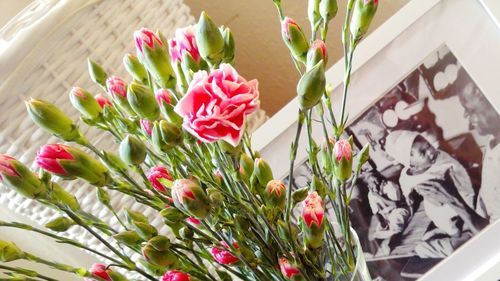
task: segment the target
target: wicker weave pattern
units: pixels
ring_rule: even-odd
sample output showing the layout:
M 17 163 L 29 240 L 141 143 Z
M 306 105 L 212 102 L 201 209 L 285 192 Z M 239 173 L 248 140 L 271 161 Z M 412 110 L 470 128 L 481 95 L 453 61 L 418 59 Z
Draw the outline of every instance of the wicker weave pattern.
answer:
M 176 28 L 194 23 L 189 8 L 180 0 L 104 0 L 93 4 L 82 9 L 43 38 L 31 51 L 18 66 L 7 66 L 17 70 L 8 77 L 9 83 L 3 85 L 0 94 L 0 111 L 4 113 L 0 117 L 0 152 L 12 155 L 28 165 L 32 165 L 37 150 L 42 144 L 60 142 L 54 137 L 50 136 L 37 127 L 28 117 L 22 100 L 31 97 L 40 98 L 53 102 L 76 120 L 79 113 L 70 105 L 68 95 L 69 89 L 73 86 L 80 86 L 96 94 L 102 90 L 91 82 L 87 73 L 86 58 L 91 57 L 102 65 L 111 73 L 130 79 L 126 73 L 122 64 L 123 55 L 128 52 L 134 52 L 133 31 L 143 26 L 159 28 L 166 37 L 172 36 Z M 27 216 L 38 223 L 43 224 L 55 216 L 55 212 L 0 186 L 0 204 L 6 205 L 9 209 Z M 66 189 L 77 197 L 83 208 L 118 228 L 117 220 L 96 200 L 95 189 L 81 180 L 67 182 L 59 181 Z M 152 219 L 152 224 L 159 228 L 161 234 L 168 232 L 160 218 L 155 212 L 118 193 L 113 193 L 111 203 L 117 210 L 127 207 L 132 209 L 139 210 Z M 83 131 L 101 149 L 117 149 L 110 135 L 80 124 Z M 107 251 L 97 240 L 78 227 L 69 230 L 68 236 L 77 239 L 102 251 Z M 27 22 L 26 17 L 18 17 Z

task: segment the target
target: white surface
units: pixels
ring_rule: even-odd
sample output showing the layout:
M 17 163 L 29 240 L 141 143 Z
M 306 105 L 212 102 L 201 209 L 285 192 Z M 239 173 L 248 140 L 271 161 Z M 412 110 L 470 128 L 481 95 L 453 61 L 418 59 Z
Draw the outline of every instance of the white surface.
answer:
M 416 0 L 411 2 L 370 36 L 360 45 L 354 60 L 354 73 L 352 77 L 348 107 L 351 121 L 374 101 L 403 78 L 429 54 L 443 44 L 447 45 L 496 109 L 500 109 L 500 100 L 498 80 L 500 76 L 500 53 L 498 49 L 500 45 L 500 33 L 496 21 L 492 19 L 491 14 L 497 19 L 500 4 L 498 0 L 480 2 L 475 0 Z M 486 229 L 453 255 L 429 272 L 421 281 L 498 280 L 500 244 L 498 238 L 500 234 L 500 226 L 498 222 Z M 260 148 L 263 156 L 275 170 L 275 176 L 282 176 L 288 173 L 288 165 L 289 145 L 295 133 L 295 121 L 298 105 L 295 99 L 272 118 L 253 135 L 255 147 Z M 341 83 L 343 75 L 343 65 L 339 62 L 326 73 L 328 81 L 338 87 L 333 90 L 333 96 L 338 99 L 332 103 L 338 115 L 341 92 Z M 298 158 L 298 164 L 305 158 L 305 138 L 302 137 Z M 492 4 L 496 11 L 486 9 L 480 4 Z M 316 140 L 322 140 L 322 132 L 317 128 Z

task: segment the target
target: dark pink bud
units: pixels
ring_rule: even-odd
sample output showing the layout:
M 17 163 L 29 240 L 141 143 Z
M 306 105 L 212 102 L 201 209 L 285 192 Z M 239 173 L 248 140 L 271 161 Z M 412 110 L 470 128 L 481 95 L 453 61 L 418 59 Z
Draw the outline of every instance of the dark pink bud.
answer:
M 341 139 L 336 142 L 334 146 L 334 156 L 337 161 L 341 161 L 343 157 L 344 158 L 349 161 L 351 160 L 352 153 L 352 149 L 350 144 L 348 140 L 344 139 Z
M 190 281 L 190 279 L 189 275 L 183 272 L 174 270 L 170 270 L 172 271 L 169 271 L 162 276 L 161 281 Z
M 113 271 L 110 269 L 106 269 L 106 265 L 98 263 L 94 263 L 89 270 L 90 274 L 91 273 L 95 276 L 103 279 L 109 281 L 111 281 L 111 279 L 109 275 L 108 274 L 109 271 Z M 95 279 L 89 278 L 85 278 L 86 281 L 95 281 Z
M 94 96 L 95 100 L 97 101 L 99 105 L 102 109 L 106 106 L 108 106 L 112 107 L 112 103 L 105 97 L 101 94 L 98 94 Z
M 228 251 L 218 247 L 214 247 L 213 249 L 212 247 L 211 253 L 213 257 L 217 262 L 221 264 L 228 265 L 236 263 L 239 261 L 239 258 L 234 256 Z M 221 244 L 225 247 L 223 248 L 229 249 L 229 247 L 225 242 L 221 241 Z M 237 249 L 240 247 L 235 243 L 233 243 L 233 247 Z
M 281 23 L 282 25 L 282 33 L 285 34 L 286 38 L 290 41 L 291 41 L 291 39 L 289 31 L 291 26 L 295 27 L 300 30 L 300 28 L 296 22 L 292 19 L 288 17 L 285 17 Z
M 177 29 L 175 33 L 175 37 L 169 41 L 169 50 L 172 62 L 175 63 L 182 61 L 184 53 L 189 53 L 194 60 L 199 63 L 200 58 L 200 54 L 196 42 L 195 36 L 196 30 L 195 25 Z
M 324 214 L 323 201 L 321 197 L 315 192 L 311 192 L 302 203 L 302 218 L 303 220 L 309 228 L 314 224 L 319 227 L 320 227 L 323 221 Z
M 2 173 L 4 173 L 10 176 L 17 177 L 21 176 L 16 172 L 16 171 L 14 167 L 12 166 L 11 161 L 16 159 L 8 155 L 0 154 L 0 181 L 4 180 L 3 179 L 2 177 Z
M 323 40 L 318 39 L 313 42 L 312 47 L 314 49 L 320 49 L 322 53 L 322 57 L 324 62 L 326 62 L 327 54 L 326 45 Z
M 197 219 L 193 217 L 189 217 L 185 219 L 187 220 L 186 221 L 190 223 L 195 225 L 199 225 L 201 223 L 200 220 Z
M 298 268 L 290 264 L 288 260 L 284 257 L 280 258 L 278 262 L 279 262 L 280 269 L 283 275 L 289 279 L 290 279 L 295 276 L 299 276 L 300 274 L 300 272 Z
M 127 85 L 123 79 L 117 76 L 110 76 L 106 81 L 106 83 L 108 91 L 115 100 L 115 95 L 118 95 L 126 100 L 127 96 Z
M 169 181 L 173 181 L 173 179 L 166 167 L 156 166 L 158 167 L 152 167 L 149 172 L 148 171 L 147 177 L 150 182 L 155 189 L 161 192 L 165 192 L 167 190 L 159 180 L 161 179 L 165 179 Z
M 35 162 L 39 165 L 38 166 L 47 171 L 58 175 L 65 176 L 69 175 L 63 168 L 60 164 L 58 160 L 74 160 L 74 157 L 67 151 L 71 147 L 61 144 L 49 144 L 41 147 L 37 154 Z
M 154 44 L 155 42 L 161 46 L 163 45 L 163 44 L 160 38 L 151 30 L 143 27 L 139 30 L 134 32 L 135 43 L 138 56 L 139 58 L 143 54 L 144 48 L 147 46 L 152 49 L 154 48 Z
M 140 119 L 141 128 L 145 131 L 148 136 L 151 136 L 152 134 L 152 122 L 147 119 Z
M 159 89 L 155 91 L 155 97 L 158 104 L 161 108 L 163 102 L 168 103 L 166 104 L 171 104 L 172 95 L 170 91 L 166 89 Z

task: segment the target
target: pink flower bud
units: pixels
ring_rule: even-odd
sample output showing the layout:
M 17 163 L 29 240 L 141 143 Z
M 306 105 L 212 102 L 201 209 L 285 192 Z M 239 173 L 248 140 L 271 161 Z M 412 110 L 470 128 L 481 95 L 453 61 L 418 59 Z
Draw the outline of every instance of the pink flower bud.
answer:
M 322 54 L 322 58 L 325 63 L 327 60 L 327 52 L 326 45 L 323 40 L 318 39 L 314 41 L 311 47 L 313 49 L 320 49 Z
M 287 17 L 285 17 L 281 23 L 282 33 L 286 35 L 284 36 L 290 41 L 292 40 L 290 34 L 290 27 L 295 27 L 301 30 L 299 25 L 291 18 Z
M 152 122 L 147 119 L 140 119 L 141 128 L 145 131 L 148 136 L 151 136 L 152 134 Z
M 151 30 L 143 27 L 139 30 L 134 32 L 135 43 L 138 56 L 139 58 L 143 54 L 145 46 L 146 44 L 149 48 L 153 49 L 154 48 L 154 44 L 155 42 L 161 46 L 163 45 L 163 43 L 159 37 Z
M 264 198 L 266 203 L 266 204 L 275 207 L 280 208 L 284 208 L 286 196 L 286 187 L 284 183 L 280 180 L 272 180 L 267 183 L 265 190 Z
M 314 223 L 318 228 L 322 225 L 324 214 L 323 201 L 321 197 L 315 192 L 311 192 L 302 203 L 302 218 L 306 225 L 310 228 Z
M 186 218 L 186 220 L 187 222 L 195 225 L 199 225 L 201 223 L 200 220 L 197 219 L 193 217 L 190 217 Z
M 344 139 L 341 139 L 336 142 L 334 146 L 334 156 L 337 161 L 341 161 L 343 157 L 344 158 L 349 161 L 351 160 L 352 154 L 352 149 L 350 144 L 348 140 Z
M 161 192 L 166 192 L 166 188 L 163 185 L 159 180 L 160 179 L 165 179 L 169 181 L 173 181 L 173 179 L 166 167 L 156 166 L 158 167 L 152 167 L 149 172 L 148 171 L 147 177 L 149 181 L 155 189 Z
M 215 248 L 212 248 L 211 253 L 213 257 L 218 263 L 226 265 L 230 265 L 238 262 L 239 258 L 233 255 L 228 251 L 217 247 L 213 247 Z M 229 246 L 223 241 L 221 241 L 221 244 L 227 249 L 229 249 Z M 233 247 L 237 249 L 240 247 L 235 243 L 233 243 Z
M 4 173 L 10 176 L 17 177 L 21 176 L 16 172 L 16 171 L 14 167 L 12 166 L 11 161 L 16 159 L 8 155 L 0 154 L 0 181 L 3 181 L 2 174 Z
M 290 279 L 295 276 L 299 276 L 300 274 L 300 272 L 298 268 L 290 264 L 288 260 L 284 257 L 281 257 L 278 262 L 280 269 L 283 275 L 284 276 L 289 279 Z
M 210 209 L 210 201 L 206 193 L 197 181 L 189 179 L 178 179 L 173 183 L 171 194 L 174 201 L 175 206 L 188 212 L 190 215 L 199 219 L 203 219 L 207 216 Z
M 169 50 L 172 62 L 175 63 L 182 61 L 184 53 L 189 53 L 195 62 L 199 63 L 200 59 L 200 54 L 197 46 L 195 37 L 196 29 L 197 28 L 193 25 L 186 27 L 177 29 L 175 33 L 175 37 L 169 41 Z
M 155 97 L 158 104 L 161 108 L 163 102 L 168 103 L 166 104 L 171 104 L 172 95 L 169 90 L 165 89 L 159 89 L 155 91 Z
M 117 98 L 114 96 L 118 95 L 126 100 L 127 96 L 127 85 L 123 79 L 117 76 L 110 76 L 106 81 L 107 88 L 113 99 Z
M 89 272 L 93 274 L 95 276 L 103 279 L 109 281 L 111 281 L 111 278 L 108 273 L 108 272 L 113 270 L 109 269 L 106 269 L 106 265 L 98 263 L 94 263 L 89 270 Z M 95 281 L 95 279 L 91 278 L 85 278 L 86 281 Z
M 112 103 L 102 94 L 98 94 L 94 96 L 95 100 L 97 101 L 99 105 L 102 109 L 106 106 L 108 106 L 112 107 Z
M 190 279 L 189 275 L 183 272 L 174 270 L 172 270 L 167 272 L 162 276 L 162 277 L 160 281 L 190 281 Z
M 71 147 L 61 144 L 50 144 L 48 145 L 44 145 L 38 152 L 35 160 L 39 167 L 45 170 L 58 175 L 65 176 L 69 176 L 69 174 L 62 166 L 59 162 L 61 160 L 76 160 L 67 150 Z

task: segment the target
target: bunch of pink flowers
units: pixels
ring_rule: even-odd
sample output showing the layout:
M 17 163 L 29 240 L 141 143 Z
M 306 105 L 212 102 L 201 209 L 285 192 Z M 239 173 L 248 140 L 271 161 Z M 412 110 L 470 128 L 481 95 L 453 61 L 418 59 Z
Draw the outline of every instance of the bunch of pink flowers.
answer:
M 340 120 L 333 116 L 331 95 L 327 90 L 324 71 L 327 58 L 326 33 L 330 20 L 337 14 L 336 0 L 309 0 L 308 15 L 312 28 L 310 41 L 297 23 L 283 14 L 280 1 L 273 0 L 281 16 L 282 37 L 301 75 L 297 90 L 300 105 L 296 138 L 292 145 L 289 177 L 293 179 L 294 164 L 303 125 L 307 128 L 309 160 L 313 167 L 313 179 L 310 185 L 294 190 L 291 179 L 287 184 L 273 175 L 272 167 L 251 146 L 251 137 L 245 130 L 246 118 L 259 108 L 258 80 L 246 80 L 234 68 L 235 44 L 230 28 L 218 26 L 203 12 L 197 24 L 177 30 L 173 38 L 166 40 L 161 33 L 143 27 L 134 33 L 136 55 L 126 54 L 122 60 L 132 80 L 110 75 L 99 64 L 88 60 L 90 78 L 104 91 L 95 95 L 79 87 L 71 88 L 69 95 L 72 105 L 80 112 L 83 123 L 109 133 L 120 146 L 117 152 L 99 149 L 84 135 L 77 124 L 61 110 L 47 101 L 33 99 L 26 101 L 28 114 L 37 125 L 66 142 L 43 145 L 34 160 L 39 168 L 35 174 L 22 163 L 11 156 L 0 154 L 0 182 L 26 197 L 59 211 L 60 216 L 44 225 L 49 231 L 18 223 L 0 222 L 0 227 L 12 227 L 30 230 L 93 253 L 104 261 L 89 268 L 77 268 L 38 257 L 19 248 L 11 242 L 0 241 L 0 262 L 5 263 L 21 259 L 44 264 L 89 280 L 130 281 L 129 273 L 134 272 L 146 280 L 178 281 L 215 280 L 324 280 L 328 277 L 349 278 L 356 266 L 355 243 L 349 227 L 347 186 L 353 182 L 368 157 L 367 145 L 354 156 L 352 148 L 352 139 L 345 137 L 344 130 L 347 119 L 343 105 Z M 378 5 L 376 0 L 349 0 L 344 35 L 347 71 L 344 96 L 347 92 L 352 53 L 366 32 Z M 110 225 L 84 210 L 77 199 L 54 181 L 53 177 L 87 182 L 94 186 L 100 203 L 114 215 L 120 225 Z M 109 190 L 124 193 L 148 208 L 154 209 L 171 230 L 170 234 L 160 232 L 143 213 L 129 209 L 117 210 L 112 206 Z M 102 243 L 109 251 L 101 252 L 65 237 L 64 233 L 77 224 Z M 319 148 L 312 138 L 311 125 L 315 109 L 324 127 L 324 144 Z M 48 280 L 54 280 L 41 274 L 2 264 L 2 269 L 18 274 Z M 294 208 L 300 209 L 299 221 L 293 221 L 291 213 Z M 122 248 L 128 248 L 135 256 L 126 255 Z M 335 231 L 332 223 L 340 225 L 341 232 Z M 325 111 L 329 113 L 329 124 L 324 118 Z M 326 210 L 327 203 L 331 203 L 334 209 Z M 324 266 L 328 257 L 331 267 Z

